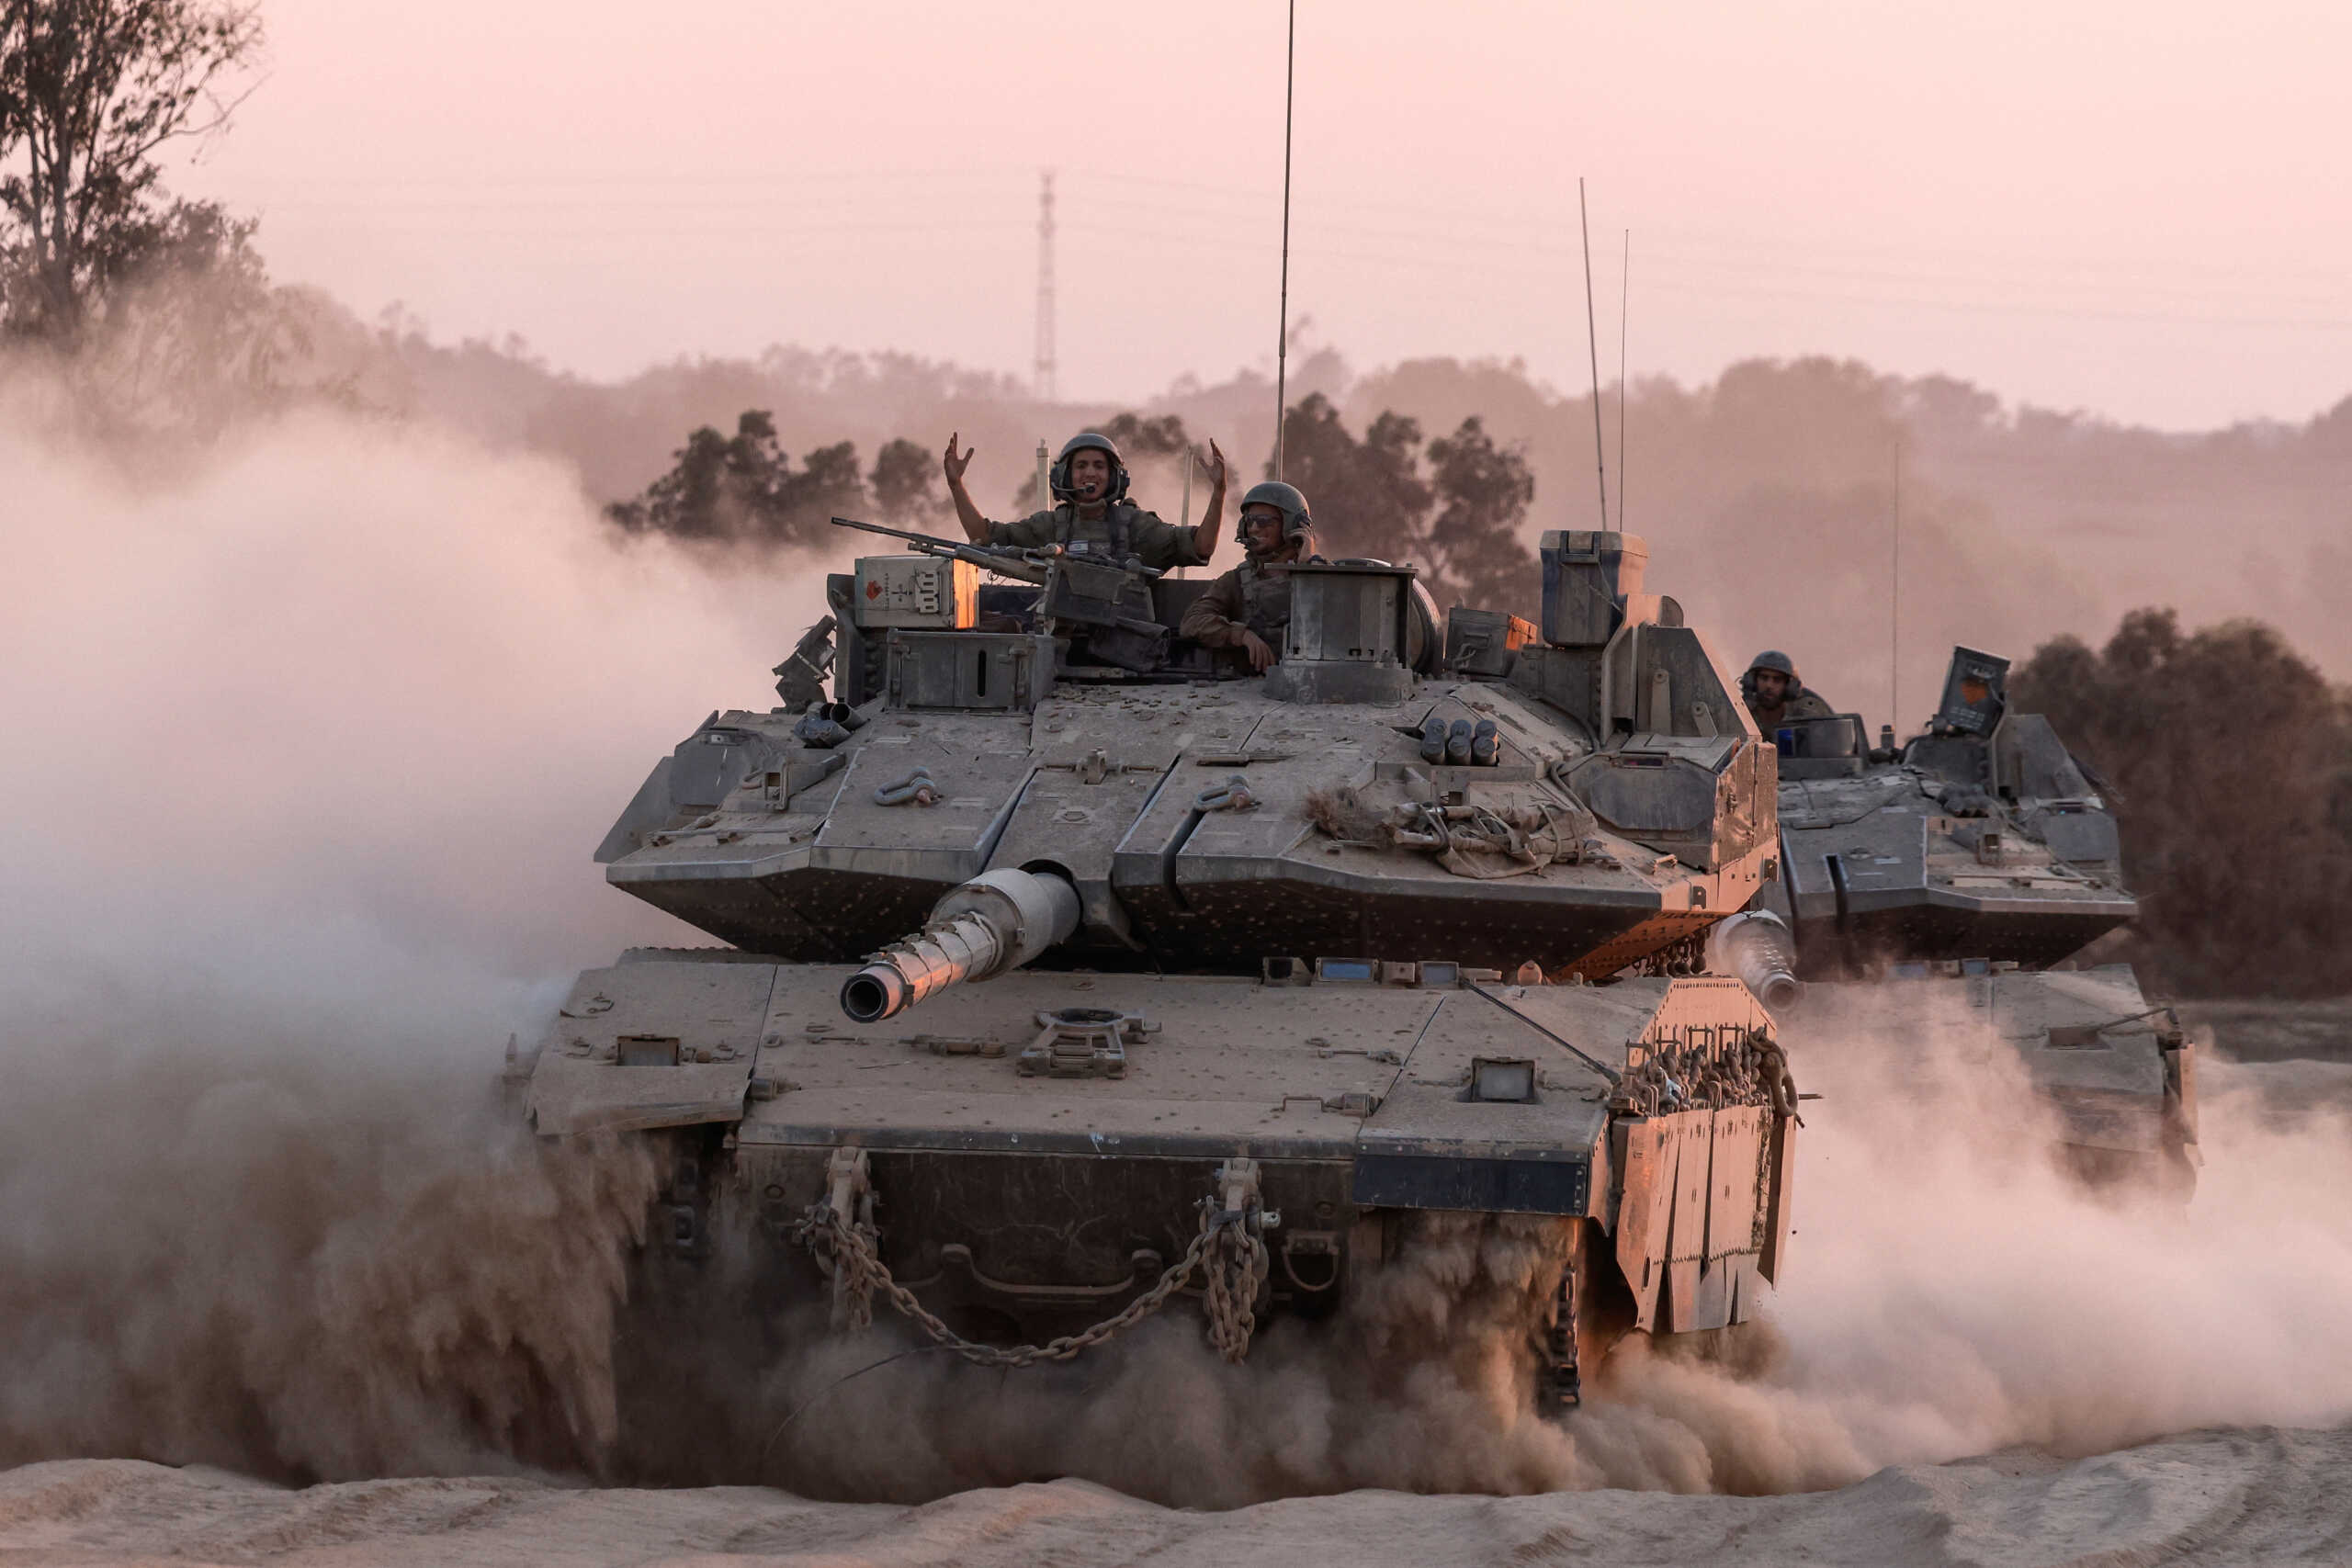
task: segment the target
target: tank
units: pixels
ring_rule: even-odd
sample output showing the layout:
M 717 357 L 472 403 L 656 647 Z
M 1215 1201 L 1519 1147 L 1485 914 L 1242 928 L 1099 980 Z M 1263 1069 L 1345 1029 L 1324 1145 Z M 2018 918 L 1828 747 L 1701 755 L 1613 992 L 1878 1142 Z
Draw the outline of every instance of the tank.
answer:
M 1890 730 L 1872 747 L 1857 714 L 1795 721 L 1778 729 L 1781 856 L 1756 910 L 1718 934 L 1746 942 L 1733 959 L 1778 970 L 1777 985 L 1751 980 L 1780 1014 L 1816 1028 L 1883 1011 L 2001 1040 L 2059 1116 L 2064 1156 L 2088 1177 L 2153 1179 L 2188 1190 L 2198 1164 L 2194 1047 L 2171 1007 L 2150 1003 L 2128 964 L 2085 965 L 2076 955 L 2137 913 L 2123 880 L 2118 826 L 2105 795 L 2043 716 L 2010 711 L 2006 687 L 2008 660 L 1963 646 L 1953 650 L 1938 709 L 1925 729 L 1897 747 Z
M 1723 666 L 1671 599 L 1645 594 L 1639 538 L 1556 531 L 1543 539 L 1539 619 L 1471 606 L 1438 617 L 1410 568 L 1362 559 L 1296 567 L 1280 661 L 1263 678 L 1173 635 L 1202 581 L 902 535 L 910 553 L 865 558 L 827 581 L 831 612 L 777 668 L 779 707 L 714 713 L 654 767 L 598 851 L 610 884 L 720 939 L 724 948 L 634 951 L 580 977 L 547 1036 L 511 1070 L 521 1113 L 548 1138 L 659 1132 L 675 1165 L 644 1250 L 640 1307 L 697 1303 L 767 1325 L 820 1312 L 831 1333 L 881 1325 L 989 1366 L 1078 1356 L 1155 1312 L 1188 1314 L 1231 1360 L 1274 1318 L 1339 1321 L 1443 1218 L 1528 1227 L 1550 1250 L 1524 1366 L 1534 1398 L 1572 1406 L 1595 1357 L 1623 1334 L 1715 1331 L 1751 1319 L 1786 1266 L 1798 1094 L 1771 1017 L 1738 976 L 1698 973 L 1709 928 L 1757 897 L 1777 855 L 1775 750 L 1758 739 Z

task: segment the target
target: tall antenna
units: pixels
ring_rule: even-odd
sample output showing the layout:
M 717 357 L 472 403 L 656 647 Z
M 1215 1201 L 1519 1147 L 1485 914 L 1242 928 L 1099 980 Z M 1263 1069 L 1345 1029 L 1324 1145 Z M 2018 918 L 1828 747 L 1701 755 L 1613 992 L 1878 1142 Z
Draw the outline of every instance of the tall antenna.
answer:
M 1901 526 L 1902 438 L 1898 431 L 1894 441 L 1893 464 L 1892 542 L 1890 581 L 1890 706 L 1894 724 L 1901 726 L 1899 694 L 1900 563 Z
M 1578 184 L 1580 226 L 1582 230 L 1586 291 L 1588 299 L 1589 347 L 1590 351 L 1597 468 L 1599 472 L 1601 530 L 1606 532 L 1609 526 L 1605 472 L 1605 451 L 1602 434 L 1597 355 L 1597 327 L 1593 307 L 1589 227 L 1586 210 L 1584 178 L 1580 175 Z
M 1286 49 L 1283 192 L 1281 248 L 1280 324 L 1277 361 L 1277 395 L 1275 413 L 1274 478 L 1281 480 L 1284 474 L 1283 426 L 1286 392 L 1287 310 L 1287 279 L 1291 194 L 1293 100 L 1295 89 L 1295 0 L 1289 0 Z
M 1627 394 L 1628 386 L 1626 347 L 1630 294 L 1630 228 L 1624 231 L 1623 258 L 1621 272 L 1620 456 L 1620 483 L 1619 525 L 1622 531 L 1625 526 L 1629 486 L 1628 468 L 1626 460 Z
M 1034 382 L 1035 397 L 1046 403 L 1057 400 L 1056 374 L 1055 222 L 1054 171 L 1041 170 Z

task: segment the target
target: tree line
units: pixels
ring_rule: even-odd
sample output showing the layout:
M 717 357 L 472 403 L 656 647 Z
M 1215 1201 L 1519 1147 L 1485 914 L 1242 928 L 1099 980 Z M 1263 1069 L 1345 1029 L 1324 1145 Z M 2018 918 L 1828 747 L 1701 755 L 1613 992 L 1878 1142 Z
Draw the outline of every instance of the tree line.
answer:
M 1474 414 L 1448 435 L 1427 439 L 1412 417 L 1384 412 L 1357 437 L 1328 399 L 1317 392 L 1284 412 L 1284 477 L 1307 495 L 1324 555 L 1368 557 L 1415 564 L 1439 602 L 1518 605 L 1532 595 L 1536 564 L 1522 537 L 1535 486 L 1522 451 L 1497 444 Z M 936 526 L 948 516 L 935 452 L 903 436 L 887 442 L 864 469 L 853 442 L 838 442 L 808 449 L 795 468 L 769 411 L 742 412 L 731 435 L 707 425 L 691 432 L 668 468 L 638 496 L 607 505 L 606 519 L 625 533 L 766 550 L 824 547 L 830 517 L 875 512 L 878 520 L 907 527 Z M 1118 444 L 1130 464 L 1177 458 L 1194 444 L 1180 417 L 1125 412 L 1096 427 Z M 1033 473 L 1010 499 L 1009 512 L 1024 514 L 1037 504 Z

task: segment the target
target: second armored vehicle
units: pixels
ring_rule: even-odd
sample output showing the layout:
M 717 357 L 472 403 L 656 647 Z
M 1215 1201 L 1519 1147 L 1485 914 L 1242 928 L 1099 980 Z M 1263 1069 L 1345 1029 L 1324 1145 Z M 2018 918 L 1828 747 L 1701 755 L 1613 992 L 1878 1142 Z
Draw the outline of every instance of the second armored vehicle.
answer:
M 1797 720 L 1780 728 L 1780 863 L 1758 907 L 1784 923 L 1780 931 L 1724 932 L 1758 942 L 1787 936 L 1792 983 L 1768 999 L 1786 1011 L 1802 979 L 1809 988 L 1802 1011 L 1816 1024 L 1877 1013 L 1902 1019 L 1914 1035 L 1972 1050 L 1970 1036 L 2004 1042 L 2058 1114 L 2066 1157 L 2090 1177 L 2150 1176 L 2185 1188 L 2197 1162 L 2195 1049 L 2171 1007 L 2150 1004 L 2128 965 L 2056 968 L 2137 912 L 2123 879 L 2118 828 L 2105 798 L 2044 716 L 2010 710 L 2007 660 L 1962 647 L 1954 650 L 1938 708 L 1927 729 L 1896 749 L 1891 732 L 1871 749 L 1859 715 Z

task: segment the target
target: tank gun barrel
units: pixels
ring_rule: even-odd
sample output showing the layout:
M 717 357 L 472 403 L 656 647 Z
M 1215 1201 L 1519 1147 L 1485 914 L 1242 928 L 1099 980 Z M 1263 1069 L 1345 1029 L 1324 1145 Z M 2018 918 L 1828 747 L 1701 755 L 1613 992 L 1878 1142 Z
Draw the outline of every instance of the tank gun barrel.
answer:
M 835 515 L 830 521 L 834 525 L 897 538 L 910 544 L 918 553 L 967 561 L 990 572 L 1039 586 L 1046 581 L 1049 568 L 1023 550 L 969 544 Z
M 1055 874 L 1003 869 L 989 871 L 952 889 L 939 900 L 924 928 L 875 953 L 843 983 L 839 1000 L 845 1015 L 861 1024 L 888 1018 L 957 983 L 985 979 L 1027 964 L 1076 931 L 1080 914 L 1080 897 L 1069 882 Z
M 1707 943 L 1708 966 L 1716 971 L 1736 974 L 1767 1008 L 1779 1012 L 1795 1004 L 1803 995 L 1803 985 L 1794 976 L 1794 950 L 1791 931 L 1776 914 L 1758 910 L 1735 915 L 1714 926 Z

